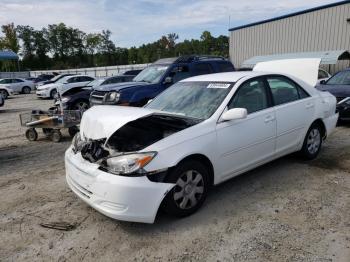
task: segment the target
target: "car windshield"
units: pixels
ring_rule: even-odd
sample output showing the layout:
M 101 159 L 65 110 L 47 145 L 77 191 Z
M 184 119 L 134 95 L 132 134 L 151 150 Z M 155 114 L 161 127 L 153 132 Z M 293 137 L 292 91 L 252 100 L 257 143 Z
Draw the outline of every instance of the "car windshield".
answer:
M 204 120 L 209 118 L 217 109 L 232 88 L 233 83 L 224 83 L 202 82 L 179 82 L 172 86 L 158 96 L 151 102 L 144 107 L 148 108 L 158 110 L 173 114 L 193 118 Z
M 49 80 L 55 82 L 60 78 L 63 76 L 62 75 L 57 75 L 51 79 Z
M 333 85 L 350 85 L 350 70 L 345 70 L 347 71 L 342 71 L 336 74 L 327 81 L 326 84 Z
M 55 82 L 57 83 L 63 83 L 67 82 L 67 77 L 64 77 L 60 78 L 60 79 Z
M 133 80 L 134 81 L 139 82 L 158 83 L 168 68 L 168 66 L 160 65 L 153 65 L 155 66 L 150 66 L 141 71 Z
M 96 87 L 101 85 L 101 83 L 102 83 L 106 80 L 104 79 L 96 79 L 92 81 L 87 84 L 87 86 L 89 86 Z

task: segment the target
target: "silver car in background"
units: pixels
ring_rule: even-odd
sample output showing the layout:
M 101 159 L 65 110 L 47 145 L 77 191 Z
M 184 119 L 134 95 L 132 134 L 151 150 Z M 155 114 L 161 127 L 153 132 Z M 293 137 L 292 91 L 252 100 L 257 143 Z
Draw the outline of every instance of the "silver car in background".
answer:
M 0 88 L 3 87 L 9 88 L 10 89 L 15 93 L 20 93 L 29 94 L 33 89 L 34 91 L 34 83 L 31 81 L 19 78 L 3 78 L 5 79 L 0 79 Z

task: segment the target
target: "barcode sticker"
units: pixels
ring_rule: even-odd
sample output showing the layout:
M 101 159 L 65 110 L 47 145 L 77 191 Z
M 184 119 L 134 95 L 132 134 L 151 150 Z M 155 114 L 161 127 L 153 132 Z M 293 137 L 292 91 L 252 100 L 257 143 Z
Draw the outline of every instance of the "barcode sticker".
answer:
M 218 83 L 211 83 L 206 87 L 209 88 L 217 88 L 226 89 L 231 86 L 229 85 L 231 84 Z

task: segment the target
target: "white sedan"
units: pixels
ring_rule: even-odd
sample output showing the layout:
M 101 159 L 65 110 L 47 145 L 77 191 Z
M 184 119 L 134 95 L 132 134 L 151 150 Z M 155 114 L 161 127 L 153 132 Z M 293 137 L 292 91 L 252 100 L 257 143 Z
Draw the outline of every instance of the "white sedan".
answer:
M 5 99 L 9 98 L 7 97 L 13 95 L 13 91 L 12 89 L 7 87 L 4 85 L 0 85 L 0 93 L 4 99 Z
M 83 75 L 69 75 L 71 76 L 66 76 L 60 79 L 53 83 L 45 84 L 37 87 L 36 93 L 38 97 L 43 98 L 54 98 L 56 95 L 58 90 L 61 93 L 65 92 L 75 87 L 83 86 L 96 79 L 94 77 Z
M 73 192 L 88 204 L 105 215 L 115 219 L 138 222 L 153 223 L 160 206 L 167 212 L 176 216 L 186 216 L 195 212 L 204 203 L 208 191 L 211 187 L 263 164 L 285 155 L 298 151 L 305 159 L 313 159 L 320 153 L 322 143 L 335 127 L 338 117 L 335 97 L 326 92 L 320 92 L 313 87 L 317 80 L 317 71 L 320 60 L 309 59 L 266 62 L 258 64 L 253 72 L 233 72 L 198 76 L 181 81 L 166 90 L 143 108 L 112 106 L 96 106 L 84 113 L 80 128 L 65 156 L 66 174 L 67 183 Z
M 19 78 L 3 78 L 5 79 L 0 79 L 0 88 L 7 88 L 12 90 L 12 92 L 16 93 L 20 93 L 29 94 L 33 89 L 34 91 L 34 82 Z M 9 95 L 11 94 L 6 94 Z

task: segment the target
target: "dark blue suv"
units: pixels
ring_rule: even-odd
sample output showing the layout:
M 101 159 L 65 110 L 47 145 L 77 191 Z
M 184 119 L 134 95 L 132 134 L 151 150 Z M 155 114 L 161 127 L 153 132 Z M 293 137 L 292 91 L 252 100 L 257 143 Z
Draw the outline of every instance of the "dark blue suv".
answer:
M 90 105 L 119 105 L 142 106 L 152 99 L 171 85 L 181 80 L 192 76 L 215 73 L 234 71 L 234 67 L 231 62 L 222 57 L 212 56 L 201 56 L 193 55 L 191 56 L 183 56 L 176 58 L 171 58 L 161 59 L 157 61 L 143 70 L 134 78 L 132 82 L 119 83 L 114 85 L 102 86 L 95 88 L 91 94 L 90 99 Z

